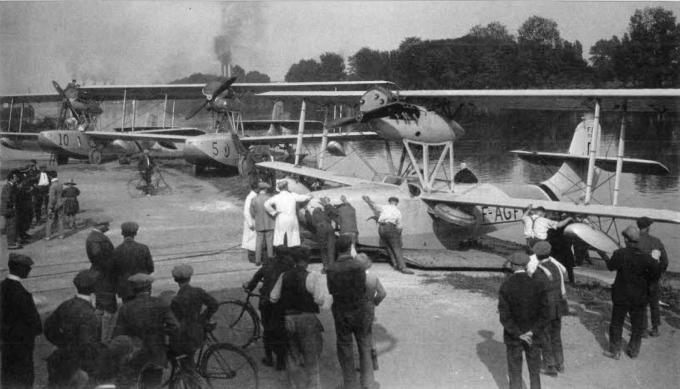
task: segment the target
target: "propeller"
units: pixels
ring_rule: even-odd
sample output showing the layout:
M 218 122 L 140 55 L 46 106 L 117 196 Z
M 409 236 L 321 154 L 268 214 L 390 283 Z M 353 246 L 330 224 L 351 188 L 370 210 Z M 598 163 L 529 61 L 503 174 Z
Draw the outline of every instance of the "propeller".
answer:
M 412 118 L 416 118 L 420 116 L 420 109 L 414 105 L 402 102 L 393 102 L 365 112 L 360 112 L 356 115 L 352 117 L 343 117 L 330 122 L 327 125 L 328 128 L 334 128 L 357 123 L 364 123 L 374 119 L 394 116 L 398 116 L 406 114 Z
M 52 83 L 55 89 L 60 96 L 63 100 L 63 102 L 71 112 L 73 116 L 73 117 L 78 118 L 79 116 L 77 112 L 71 103 L 70 99 L 66 96 L 65 92 L 56 81 L 53 80 Z
M 217 97 L 225 91 L 236 81 L 237 77 L 232 77 L 228 79 L 217 88 L 213 89 L 215 83 L 207 83 L 205 87 L 203 88 L 202 93 L 206 96 L 206 100 L 200 105 L 186 116 L 185 119 L 188 120 L 195 116 L 199 112 L 206 106 L 214 102 Z

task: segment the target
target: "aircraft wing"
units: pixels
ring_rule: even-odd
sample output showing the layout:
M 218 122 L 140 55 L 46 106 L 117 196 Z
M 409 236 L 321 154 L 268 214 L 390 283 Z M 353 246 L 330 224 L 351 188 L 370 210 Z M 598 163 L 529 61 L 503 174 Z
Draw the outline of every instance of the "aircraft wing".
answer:
M 57 102 L 62 101 L 61 97 L 57 93 L 37 94 L 33 94 L 29 93 L 27 94 L 22 94 L 6 95 L 0 96 L 0 103 L 14 104 L 21 103 L 34 103 L 53 102 Z
M 302 166 L 295 166 L 295 165 L 283 162 L 259 162 L 256 166 L 292 174 L 338 183 L 344 185 L 352 186 L 362 184 L 369 184 L 374 185 L 379 183 L 368 180 L 355 177 L 342 176 L 328 171 Z
M 543 206 L 546 210 L 574 214 L 580 214 L 613 218 L 630 219 L 637 219 L 644 216 L 658 222 L 680 224 L 680 212 L 671 210 L 628 207 L 595 204 L 585 205 L 566 202 L 550 201 L 510 197 L 493 190 L 486 190 L 485 186 L 496 188 L 491 185 L 484 184 L 460 194 L 452 193 L 433 193 L 421 195 L 421 199 L 429 203 L 440 203 L 481 206 L 493 206 L 518 209 L 525 209 L 531 204 L 535 207 Z
M 0 132 L 0 137 L 19 139 L 37 139 L 39 135 L 39 133 L 16 132 Z
M 269 144 L 279 144 L 292 143 L 297 141 L 297 134 L 291 134 L 289 135 L 277 135 L 255 136 L 246 136 L 238 138 L 244 145 Z M 383 139 L 374 132 L 346 132 L 342 133 L 328 133 L 328 140 L 343 141 L 354 141 L 376 140 Z M 303 140 L 308 141 L 321 141 L 323 136 L 320 134 L 303 134 Z
M 170 142 L 183 143 L 192 136 L 182 135 L 160 134 L 156 133 L 136 132 L 113 132 L 94 131 L 86 133 L 88 137 L 97 140 L 113 140 L 136 141 L 154 141 L 158 142 L 163 141 Z
M 567 161 L 579 162 L 587 164 L 590 156 L 582 156 L 565 153 L 537 152 L 518 150 L 509 151 L 519 156 L 520 158 L 529 162 L 558 166 Z M 631 158 L 623 158 L 622 173 L 650 174 L 655 175 L 666 175 L 671 172 L 666 166 L 656 161 Z M 596 161 L 596 165 L 602 169 L 611 172 L 615 171 L 617 160 L 615 157 L 597 157 Z

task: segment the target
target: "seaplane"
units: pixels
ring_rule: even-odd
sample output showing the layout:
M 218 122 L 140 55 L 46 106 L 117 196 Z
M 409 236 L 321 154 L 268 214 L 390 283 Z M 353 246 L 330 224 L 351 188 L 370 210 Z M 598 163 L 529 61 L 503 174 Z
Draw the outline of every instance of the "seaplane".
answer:
M 450 251 L 459 249 L 461 243 L 520 222 L 524 212 L 530 205 L 554 212 L 596 218 L 598 223 L 574 223 L 568 226 L 564 233 L 580 238 L 599 251 L 611 252 L 620 246 L 615 221 L 619 219 L 635 219 L 645 216 L 662 223 L 680 224 L 680 212 L 676 210 L 654 209 L 621 206 L 618 201 L 622 173 L 631 173 L 659 175 L 669 174 L 668 168 L 659 162 L 624 157 L 626 121 L 626 114 L 631 106 L 638 110 L 680 111 L 680 89 L 579 89 L 557 90 L 411 90 L 394 91 L 381 87 L 376 87 L 364 92 L 291 91 L 265 92 L 262 97 L 301 99 L 303 106 L 310 101 L 322 104 L 338 99 L 359 98 L 359 110 L 355 115 L 338 119 L 326 125 L 331 128 L 362 123 L 379 138 L 385 141 L 385 156 L 390 172 L 379 181 L 347 176 L 330 171 L 302 165 L 299 159 L 294 163 L 275 161 L 260 162 L 256 166 L 284 175 L 307 178 L 333 184 L 313 193 L 314 198 L 328 197 L 334 202 L 343 196 L 356 208 L 360 246 L 377 249 L 380 245 L 372 210 L 364 196 L 368 196 L 373 202 L 386 204 L 389 197 L 398 197 L 404 221 L 402 237 L 407 260 L 413 265 L 432 266 L 436 251 L 450 257 Z M 563 153 L 517 150 L 512 152 L 529 163 L 549 164 L 558 167 L 556 173 L 543 182 L 532 184 L 455 183 L 454 143 L 464 132 L 462 126 L 423 106 L 407 102 L 408 98 L 425 99 L 459 99 L 471 102 L 504 99 L 535 101 L 558 99 L 570 101 L 576 106 L 593 108 L 593 112 L 576 126 L 568 151 Z M 622 115 L 616 157 L 601 156 L 598 151 L 601 140 L 600 116 L 606 111 L 616 111 Z M 598 204 L 592 196 L 604 172 L 614 172 L 614 192 L 611 205 Z M 499 262 L 485 263 L 479 258 L 474 258 L 476 262 L 459 262 L 453 267 L 472 268 L 500 267 Z M 401 144 L 402 152 L 398 166 L 394 163 L 389 144 L 395 142 Z M 298 185 L 297 190 L 306 191 Z
M 18 132 L 0 132 L 0 143 L 6 147 L 17 149 L 29 149 L 22 142 L 26 140 L 35 140 L 40 149 L 52 153 L 58 163 L 66 163 L 69 158 L 84 159 L 93 164 L 100 164 L 107 157 L 137 153 L 156 144 L 169 151 L 180 150 L 175 156 L 183 158 L 195 166 L 195 172 L 199 173 L 207 166 L 222 168 L 237 168 L 243 175 L 248 173 L 256 161 L 276 158 L 281 147 L 290 151 L 289 143 L 297 139 L 286 126 L 299 124 L 299 121 L 282 119 L 280 109 L 275 105 L 271 120 L 244 120 L 240 111 L 233 108 L 240 104 L 239 96 L 267 91 L 301 88 L 328 88 L 336 91 L 351 88 L 364 88 L 368 85 L 393 85 L 385 81 L 273 83 L 236 83 L 236 77 L 222 81 L 215 81 L 204 84 L 132 85 L 113 86 L 107 85 L 79 86 L 74 80 L 64 90 L 54 81 L 55 94 L 32 94 L 3 96 L 0 101 L 9 105 L 11 114 L 14 104 L 21 104 L 21 116 L 25 103 L 63 102 L 58 129 L 29 133 L 21 132 L 21 119 Z M 205 100 L 187 115 L 184 120 L 189 120 L 206 108 L 213 112 L 213 128 L 206 130 L 190 127 L 174 127 L 175 117 L 175 100 Z M 96 116 L 102 112 L 100 103 L 105 101 L 122 101 L 121 126 L 111 131 L 96 130 Z M 162 100 L 162 126 L 136 126 L 137 102 L 144 100 Z M 367 134 L 332 134 L 328 149 L 342 151 L 337 141 L 360 138 Z M 263 136 L 247 136 L 246 128 L 269 126 L 269 131 Z M 305 125 L 321 128 L 324 124 L 320 121 L 306 120 Z M 312 140 L 321 137 L 314 134 L 306 134 L 305 139 Z M 166 113 L 170 113 L 170 126 L 166 127 Z M 132 113 L 128 112 L 126 104 L 132 102 Z M 7 126 L 12 123 L 11 116 Z

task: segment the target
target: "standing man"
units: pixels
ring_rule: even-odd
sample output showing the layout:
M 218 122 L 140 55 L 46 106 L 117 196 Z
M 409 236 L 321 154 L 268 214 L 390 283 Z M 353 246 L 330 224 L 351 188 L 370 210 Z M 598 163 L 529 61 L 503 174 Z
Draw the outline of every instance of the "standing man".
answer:
M 93 228 L 86 240 L 86 252 L 91 265 L 91 269 L 97 271 L 99 275 L 94 291 L 96 299 L 96 309 L 101 313 L 102 341 L 109 341 L 114 323 L 113 319 L 114 315 L 117 310 L 116 291 L 116 283 L 114 271 L 113 255 L 114 247 L 110 239 L 105 234 L 109 229 L 111 219 L 105 216 L 98 216 L 93 219 Z
M 35 342 L 35 337 L 42 333 L 42 324 L 32 296 L 22 285 L 21 280 L 27 278 L 33 264 L 32 259 L 25 255 L 10 253 L 8 262 L 9 274 L 7 278 L 0 283 L 0 317 L 1 361 L 1 372 L 2 380 L 0 386 L 4 388 L 20 389 L 33 387 L 34 379 L 33 354 Z
M 138 163 L 138 170 L 141 177 L 145 183 L 144 191 L 148 197 L 150 196 L 152 187 L 151 180 L 153 173 L 153 171 L 156 165 L 151 157 L 148 149 L 144 149 L 141 157 Z
M 561 221 L 555 221 L 547 218 L 545 209 L 542 207 L 533 208 L 531 203 L 524 212 L 522 219 L 524 226 L 524 233 L 527 243 L 528 250 L 530 249 L 539 241 L 548 239 L 548 230 L 553 229 L 557 229 L 565 226 L 573 220 L 570 216 Z
M 329 202 L 328 198 L 321 198 L 318 203 L 312 205 L 310 201 L 311 212 L 310 219 L 315 232 L 317 242 L 319 246 L 319 250 L 323 266 L 322 272 L 325 272 L 331 262 L 332 263 L 335 259 L 335 244 L 336 238 L 334 229 L 332 225 L 331 215 L 329 215 L 329 211 L 331 211 L 332 207 Z
M 32 196 L 33 185 L 29 176 L 25 173 L 20 173 L 19 180 L 17 184 L 17 197 L 16 201 L 17 219 L 17 235 L 20 243 L 25 244 L 30 242 L 31 236 L 27 233 L 31 226 L 31 222 L 33 217 Z
M 0 214 L 4 219 L 4 225 L 2 233 L 7 236 L 7 241 L 8 249 L 12 250 L 22 248 L 22 245 L 18 244 L 17 239 L 17 201 L 18 191 L 17 184 L 19 179 L 19 175 L 18 171 L 14 170 L 8 173 L 7 182 L 3 187 L 0 197 Z
M 151 365 L 140 378 L 145 387 L 159 387 L 162 380 L 162 368 L 167 365 L 166 337 L 176 337 L 179 324 L 168 306 L 162 302 L 159 298 L 151 296 L 151 287 L 153 279 L 149 274 L 139 273 L 129 277 L 128 281 L 133 295 L 121 306 L 113 334 L 114 338 L 121 335 L 139 338 L 142 342 L 142 349 L 130 363 L 139 375 L 145 365 Z
M 58 348 L 47 358 L 48 376 L 48 385 L 52 388 L 68 388 L 73 377 L 79 369 L 90 375 L 94 375 L 96 368 L 96 362 L 103 347 L 101 343 L 101 322 L 91 302 L 91 297 L 100 276 L 97 271 L 87 269 L 79 272 L 73 281 L 77 291 L 76 296 L 60 304 L 54 312 L 46 319 L 44 331 L 46 339 Z
M 52 235 L 52 227 L 55 222 L 57 223 L 59 238 L 64 239 L 64 230 L 63 199 L 62 195 L 63 187 L 55 173 L 55 177 L 51 178 L 51 184 L 49 189 L 48 202 L 48 219 L 45 230 L 45 240 L 50 240 Z
M 413 271 L 407 268 L 403 258 L 402 241 L 402 226 L 401 222 L 402 216 L 401 212 L 398 208 L 399 199 L 395 197 L 389 197 L 387 205 L 378 206 L 367 196 L 362 196 L 374 213 L 377 218 L 379 226 L 379 236 L 387 251 L 396 270 L 406 274 L 413 274 Z
M 658 279 L 660 272 L 660 263 L 649 255 L 640 250 L 638 243 L 641 234 L 636 226 L 630 225 L 622 232 L 627 247 L 616 250 L 607 264 L 607 269 L 618 271 L 612 288 L 612 300 L 613 304 L 612 315 L 609 330 L 609 337 L 610 341 L 609 350 L 604 352 L 605 356 L 618 360 L 620 356 L 623 325 L 627 313 L 630 315 L 631 333 L 626 353 L 631 358 L 636 358 L 640 350 L 644 317 L 644 311 L 649 301 L 649 285 Z
M 50 183 L 50 179 L 46 170 L 46 165 L 40 165 L 38 176 L 35 188 L 33 193 L 34 211 L 35 221 L 36 225 L 40 223 L 43 219 L 43 208 L 45 204 L 48 197 Z
M 258 185 L 258 195 L 252 200 L 249 211 L 251 216 L 254 220 L 256 234 L 255 255 L 255 263 L 258 265 L 274 258 L 273 238 L 275 225 L 275 220 L 267 211 L 264 205 L 267 200 L 272 197 L 269 191 L 271 187 L 267 182 L 260 182 Z M 262 259 L 262 252 L 266 247 L 266 257 Z
M 255 229 L 255 222 L 251 212 L 251 206 L 253 199 L 257 196 L 258 184 L 254 179 L 250 184 L 251 189 L 244 201 L 243 213 L 244 217 L 243 228 L 242 245 L 241 247 L 247 251 L 247 255 L 249 262 L 260 265 L 260 262 L 256 258 L 256 241 L 257 235 Z
M 366 305 L 368 314 L 371 319 L 371 323 L 375 322 L 375 309 L 384 299 L 387 295 L 385 290 L 377 275 L 369 270 L 372 265 L 371 259 L 365 253 L 361 253 L 355 256 L 356 260 L 362 263 L 365 269 L 366 277 Z M 377 348 L 376 347 L 375 340 L 372 336 L 372 327 L 371 330 L 371 354 L 374 370 L 378 370 Z
M 533 278 L 540 282 L 545 286 L 548 302 L 548 320 L 542 334 L 542 338 L 540 346 L 543 361 L 542 372 L 547 375 L 554 376 L 564 372 L 564 365 L 563 350 L 561 336 L 561 317 L 567 313 L 567 303 L 565 297 L 564 277 L 566 270 L 560 263 L 550 256 L 552 248 L 550 244 L 546 241 L 540 241 L 533 246 L 532 250 L 535 254 L 539 262 L 538 267 L 533 274 Z
M 297 214 L 297 203 L 307 201 L 311 199 L 312 195 L 303 195 L 290 192 L 288 188 L 288 182 L 284 180 L 277 182 L 277 188 L 280 192 L 265 202 L 264 204 L 266 211 L 276 218 L 275 223 L 273 243 L 274 246 L 284 245 L 288 247 L 300 246 L 299 225 Z
M 201 288 L 190 285 L 192 274 L 193 276 L 193 268 L 185 263 L 172 268 L 172 275 L 174 280 L 179 286 L 179 290 L 173 299 L 170 306 L 172 312 L 179 323 L 178 343 L 173 351 L 191 356 L 193 361 L 193 356 L 196 350 L 201 347 L 205 339 L 205 327 L 219 307 L 217 300 Z
M 335 325 L 337 341 L 337 353 L 342 372 L 345 389 L 357 389 L 361 383 L 361 388 L 375 388 L 377 384 L 374 379 L 373 366 L 371 355 L 372 343 L 372 317 L 367 309 L 366 298 L 366 274 L 364 264 L 351 256 L 351 238 L 347 236 L 342 236 L 337 239 L 336 250 L 338 254 L 337 260 L 327 269 L 327 279 L 328 289 L 333 298 L 332 312 Z M 360 380 L 357 375 L 354 362 L 353 338 L 356 339 L 359 354 Z
M 548 298 L 544 285 L 527 274 L 528 256 L 518 251 L 509 258 L 513 274 L 507 278 L 500 287 L 498 309 L 500 317 L 500 321 L 504 328 L 504 341 L 506 348 L 509 382 L 510 389 L 522 389 L 522 353 L 524 352 L 527 362 L 529 372 L 531 389 L 540 389 L 540 349 L 541 335 L 548 320 L 549 309 Z
M 121 230 L 124 240 L 119 246 L 115 248 L 112 254 L 113 260 L 113 272 L 116 282 L 116 290 L 119 297 L 125 302 L 133 298 L 134 294 L 128 280 L 130 276 L 138 273 L 151 274 L 154 270 L 154 265 L 150 251 L 146 245 L 139 243 L 134 240 L 139 227 L 136 222 L 126 222 L 121 225 Z
M 356 214 L 356 210 L 343 194 L 340 198 L 341 203 L 335 207 L 336 209 L 336 213 L 335 221 L 338 227 L 339 235 L 348 235 L 352 240 L 353 250 L 355 250 L 358 239 L 358 231 Z
M 660 291 L 660 277 L 666 270 L 668 266 L 668 260 L 667 253 L 663 244 L 658 238 L 649 234 L 650 227 L 653 221 L 647 217 L 642 217 L 637 221 L 637 225 L 640 231 L 640 237 L 638 242 L 638 246 L 641 251 L 652 256 L 653 259 L 659 261 L 660 274 L 658 279 L 649 281 L 649 307 L 651 318 L 652 329 L 648 335 L 654 337 L 659 337 L 660 313 L 659 307 Z M 647 310 L 645 306 L 643 324 L 643 335 L 648 327 L 647 314 Z
M 328 297 L 325 292 L 325 286 L 319 273 L 307 271 L 307 266 L 309 262 L 309 250 L 301 246 L 292 249 L 295 262 L 295 267 L 281 275 L 272 289 L 269 297 L 274 304 L 280 301 L 284 314 L 285 326 L 289 339 L 289 347 L 286 367 L 288 372 L 289 380 L 294 386 L 303 389 L 321 389 L 319 362 L 323 344 L 323 327 L 317 316 L 320 311 L 319 307 L 324 305 Z M 296 372 L 303 363 L 302 385 L 297 385 L 294 378 Z

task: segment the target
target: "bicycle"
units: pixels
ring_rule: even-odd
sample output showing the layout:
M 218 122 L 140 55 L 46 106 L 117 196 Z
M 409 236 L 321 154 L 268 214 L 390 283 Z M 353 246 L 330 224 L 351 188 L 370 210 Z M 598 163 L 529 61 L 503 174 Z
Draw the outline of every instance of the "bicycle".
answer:
M 235 300 L 229 300 L 220 303 L 217 311 L 213 317 L 218 323 L 216 336 L 223 341 L 234 344 L 242 348 L 247 347 L 261 338 L 261 321 L 257 311 L 250 301 L 252 297 L 262 298 L 259 294 L 253 292 L 244 287 L 243 288 L 247 295 L 245 301 Z
M 251 357 L 240 348 L 232 344 L 218 341 L 212 332 L 217 328 L 217 323 L 211 323 L 206 326 L 206 339 L 193 357 L 186 354 L 170 357 L 170 368 L 163 368 L 163 376 L 160 387 L 167 387 L 171 389 L 189 389 L 222 388 L 231 387 L 241 389 L 258 389 L 259 385 L 258 367 Z M 144 367 L 139 373 L 137 385 L 139 389 L 150 389 L 144 382 L 149 373 L 154 369 L 159 370 L 157 366 L 151 364 Z
M 156 166 L 153 170 L 149 184 L 142 178 L 140 173 L 135 174 L 135 176 L 127 182 L 127 188 L 128 192 L 132 198 L 139 198 L 148 195 L 157 195 L 168 194 L 172 191 L 170 185 L 165 181 L 159 168 Z

